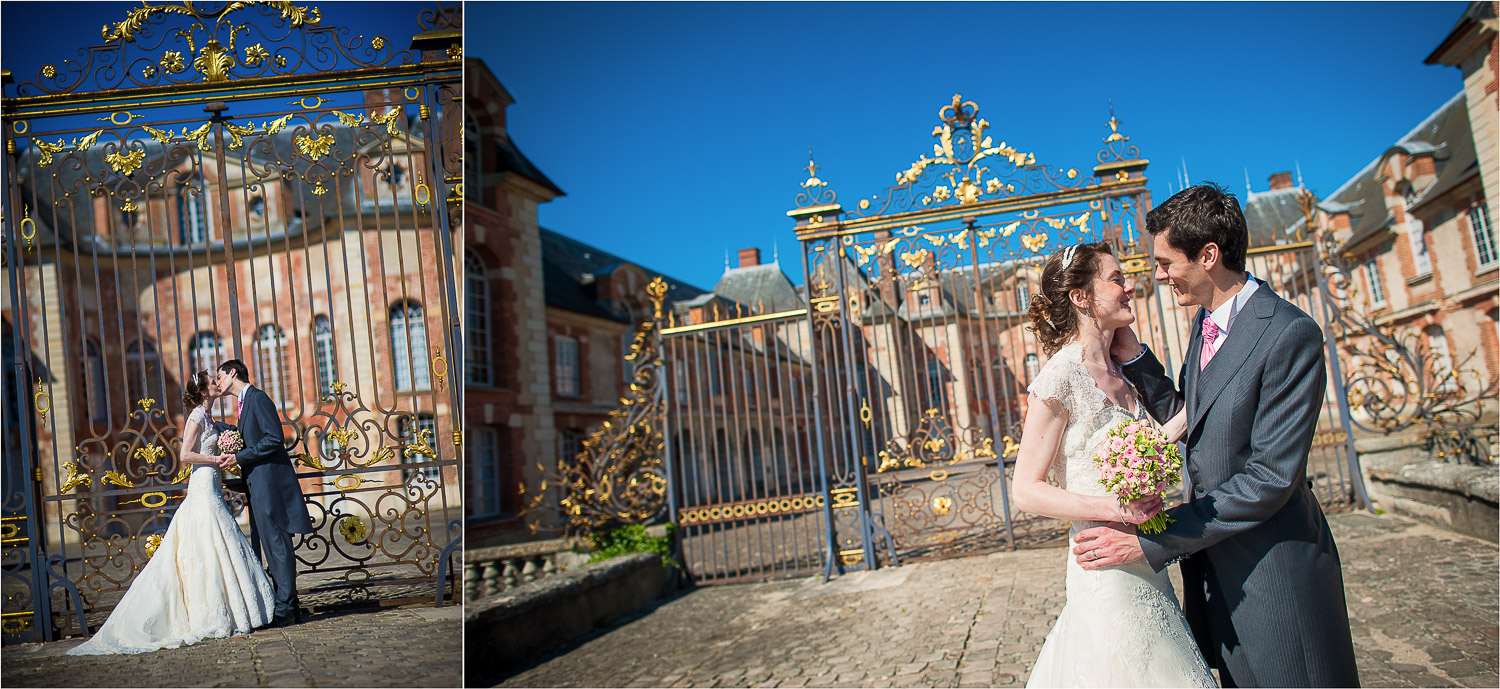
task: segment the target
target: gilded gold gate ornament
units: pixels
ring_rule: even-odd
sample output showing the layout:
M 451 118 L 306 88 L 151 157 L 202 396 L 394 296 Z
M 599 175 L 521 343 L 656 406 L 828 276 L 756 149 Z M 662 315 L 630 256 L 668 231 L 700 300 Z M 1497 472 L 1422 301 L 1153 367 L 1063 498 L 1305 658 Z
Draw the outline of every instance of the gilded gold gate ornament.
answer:
M 148 560 L 152 557 L 159 547 L 162 541 L 162 534 L 153 534 L 146 539 L 144 547 L 145 556 Z
M 136 459 L 145 461 L 149 465 L 153 465 L 163 457 L 165 453 L 165 448 L 155 445 L 148 445 L 135 450 L 134 455 Z
M 269 53 L 261 43 L 257 43 L 244 50 L 244 63 L 250 67 L 256 67 L 269 57 Z
M 105 159 L 116 173 L 128 176 L 140 168 L 144 160 L 145 151 L 141 149 L 136 149 L 127 153 L 112 153 L 106 154 Z
M 92 487 L 93 479 L 91 475 L 81 472 L 81 465 L 80 461 L 76 460 L 65 464 L 64 467 L 67 473 L 64 481 L 59 490 L 59 493 L 65 493 L 80 486 L 88 487 Z
M 165 131 L 148 126 L 143 125 L 139 128 L 145 132 L 154 140 L 162 144 L 169 144 L 173 136 L 171 132 Z
M 135 485 L 123 474 L 114 470 L 107 470 L 105 473 L 101 483 L 111 484 L 126 488 L 131 488 Z
M 332 135 L 321 135 L 316 138 L 312 138 L 305 136 L 299 136 L 294 139 L 294 143 L 304 155 L 316 161 L 330 151 L 332 144 L 336 141 Z
M 953 501 L 951 497 L 947 496 L 937 496 L 932 501 L 932 505 L 933 511 L 940 515 L 945 515 L 949 513 L 953 506 Z
M 41 424 L 46 425 L 47 414 L 50 410 L 50 396 L 45 389 L 41 380 L 38 376 L 34 398 L 34 406 L 40 418 Z M 30 239 L 28 237 L 28 245 Z
M 180 73 L 186 70 L 186 65 L 181 51 L 169 50 L 164 52 L 162 58 L 158 61 L 161 67 L 167 74 L 175 74 Z
M 353 545 L 357 545 L 365 540 L 367 534 L 367 530 L 363 520 L 356 515 L 349 515 L 342 519 L 339 526 L 339 531 L 345 541 Z

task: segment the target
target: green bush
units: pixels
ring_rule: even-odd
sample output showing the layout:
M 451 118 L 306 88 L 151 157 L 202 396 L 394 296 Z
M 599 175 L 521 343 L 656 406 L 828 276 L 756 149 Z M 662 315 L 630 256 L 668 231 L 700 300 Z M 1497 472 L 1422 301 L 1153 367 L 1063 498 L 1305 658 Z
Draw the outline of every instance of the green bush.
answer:
M 649 535 L 645 526 L 636 524 L 623 526 L 588 535 L 587 539 L 594 551 L 588 562 L 592 563 L 635 552 L 650 552 L 657 553 L 665 565 L 671 567 L 681 567 L 670 555 L 672 537 L 675 530 L 675 524 L 667 524 L 667 534 L 662 537 L 653 537 Z

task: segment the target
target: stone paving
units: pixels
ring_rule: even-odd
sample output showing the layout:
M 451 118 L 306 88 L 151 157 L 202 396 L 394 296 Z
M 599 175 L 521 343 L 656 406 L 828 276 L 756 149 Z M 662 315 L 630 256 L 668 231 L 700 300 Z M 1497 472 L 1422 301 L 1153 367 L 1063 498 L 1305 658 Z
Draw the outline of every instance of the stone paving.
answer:
M 83 642 L 79 639 L 5 647 L 3 659 L 3 686 L 12 687 L 458 687 L 462 680 L 462 607 L 455 604 L 439 608 L 430 605 L 394 609 L 317 613 L 301 624 L 140 655 L 68 657 L 65 652 Z
M 844 576 L 824 585 L 818 578 L 699 588 L 618 626 L 563 649 L 500 681 L 500 686 L 619 687 L 952 687 L 1023 686 L 1042 642 L 1063 603 L 1064 550 L 1048 548 L 924 563 Z M 1497 686 L 1497 568 L 1500 564 L 1494 544 L 1389 516 L 1347 512 L 1329 517 L 1344 561 L 1346 589 L 1362 685 L 1369 686 Z

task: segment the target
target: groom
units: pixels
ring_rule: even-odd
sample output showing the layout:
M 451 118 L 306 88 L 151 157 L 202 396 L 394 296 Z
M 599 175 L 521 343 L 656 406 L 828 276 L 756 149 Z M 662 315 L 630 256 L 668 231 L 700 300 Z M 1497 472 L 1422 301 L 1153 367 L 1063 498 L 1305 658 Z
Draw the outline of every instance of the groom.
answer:
M 1165 532 L 1152 535 L 1106 526 L 1081 531 L 1073 552 L 1085 570 L 1116 566 L 1143 558 L 1158 572 L 1172 562 L 1182 563 L 1184 613 L 1208 664 L 1218 668 L 1223 686 L 1350 687 L 1358 683 L 1338 553 L 1324 515 L 1306 479 L 1307 460 L 1324 396 L 1326 379 L 1322 333 L 1314 320 L 1245 272 L 1248 229 L 1236 198 L 1218 186 L 1209 183 L 1181 191 L 1147 214 L 1147 231 L 1152 234 L 1157 282 L 1169 284 L 1180 306 L 1198 306 L 1178 389 L 1156 358 L 1127 327 L 1118 330 L 1110 352 L 1160 423 L 1186 405 L 1188 502 L 1165 512 L 1175 521 Z
M 245 445 L 238 453 L 221 455 L 220 467 L 227 470 L 237 465 L 241 466 L 251 511 L 252 527 L 262 544 L 262 555 L 275 587 L 275 610 L 269 627 L 280 627 L 295 623 L 298 610 L 296 590 L 296 565 L 291 534 L 309 533 L 313 531 L 293 465 L 284 445 L 279 415 L 273 402 L 266 393 L 248 384 L 248 369 L 241 360 L 233 359 L 219 365 L 217 381 L 219 387 L 238 398 L 239 430 Z

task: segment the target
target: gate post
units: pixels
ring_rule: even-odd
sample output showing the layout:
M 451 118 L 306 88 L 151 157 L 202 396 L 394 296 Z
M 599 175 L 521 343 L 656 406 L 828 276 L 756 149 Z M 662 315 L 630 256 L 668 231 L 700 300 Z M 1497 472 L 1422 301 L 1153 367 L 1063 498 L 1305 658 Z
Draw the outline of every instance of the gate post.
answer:
M 840 573 L 876 568 L 873 532 L 863 458 L 858 455 L 858 431 L 851 393 L 840 399 L 836 396 L 841 370 L 852 370 L 854 363 L 848 333 L 848 310 L 842 265 L 843 249 L 836 237 L 799 236 L 802 244 L 805 283 L 807 287 L 807 320 L 814 371 L 813 400 L 815 434 L 827 538 L 825 580 L 836 570 Z M 837 203 L 799 208 L 787 214 L 796 220 L 799 235 L 825 223 L 836 223 L 841 210 Z M 825 253 L 821 260 L 832 262 L 838 275 L 832 283 L 810 257 L 811 253 Z M 836 449 L 841 440 L 837 433 L 824 434 L 825 425 L 830 431 L 837 426 L 836 418 L 843 418 L 847 427 L 846 452 Z M 825 343 L 819 330 L 819 321 L 826 325 L 840 325 L 837 343 Z M 834 412 L 841 403 L 844 408 L 841 414 Z M 825 386 L 825 373 L 832 382 Z

